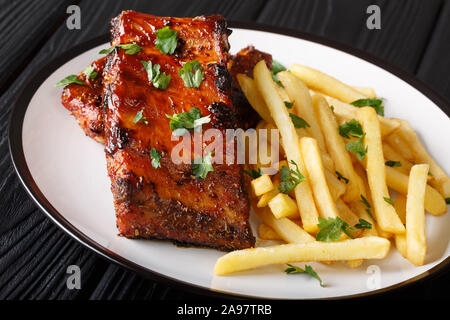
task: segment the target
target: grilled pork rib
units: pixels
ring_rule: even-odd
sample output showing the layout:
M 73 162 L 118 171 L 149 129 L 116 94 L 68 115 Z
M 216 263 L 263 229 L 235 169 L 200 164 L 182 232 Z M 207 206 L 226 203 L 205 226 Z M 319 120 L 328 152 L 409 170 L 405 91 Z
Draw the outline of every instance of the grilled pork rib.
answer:
M 131 55 L 118 48 L 108 55 L 104 73 L 104 95 L 103 102 L 107 167 L 111 182 L 118 228 L 121 235 L 131 238 L 146 238 L 169 239 L 181 244 L 207 246 L 225 250 L 248 248 L 255 244 L 248 220 L 249 214 L 249 203 L 243 185 L 242 169 L 240 165 L 214 164 L 214 172 L 209 172 L 205 179 L 196 179 L 193 175 L 190 164 L 175 164 L 171 159 L 171 151 L 178 142 L 172 141 L 169 120 L 166 116 L 188 111 L 194 107 L 199 108 L 203 116 L 211 115 L 211 123 L 204 126 L 203 130 L 213 127 L 223 131 L 235 126 L 234 112 L 230 97 L 230 77 L 226 66 L 228 59 L 228 30 L 224 19 L 218 16 L 190 18 L 162 18 L 126 10 L 113 20 L 112 45 L 135 43 L 144 48 L 139 53 Z M 197 59 L 204 70 L 204 78 L 199 88 L 187 88 L 178 73 L 183 64 Z M 166 26 L 178 32 L 178 46 L 173 55 L 163 54 L 155 47 L 156 31 Z M 165 91 L 152 87 L 141 61 L 150 61 L 161 66 L 161 71 L 171 76 L 170 84 Z M 150 152 L 153 147 L 161 152 L 160 168 L 153 168 Z M 148 124 L 134 121 L 136 114 L 141 111 Z

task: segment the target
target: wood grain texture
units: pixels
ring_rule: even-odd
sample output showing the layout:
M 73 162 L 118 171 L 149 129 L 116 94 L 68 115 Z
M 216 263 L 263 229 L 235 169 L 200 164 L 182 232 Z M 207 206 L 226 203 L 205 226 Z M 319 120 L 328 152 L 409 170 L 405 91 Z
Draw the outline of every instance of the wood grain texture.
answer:
M 139 299 L 148 300 L 205 298 L 151 281 L 106 261 L 65 234 L 40 212 L 21 186 L 12 166 L 8 153 L 6 129 L 9 111 L 26 80 L 45 63 L 75 45 L 105 33 L 109 30 L 109 20 L 122 10 L 131 9 L 160 15 L 191 16 L 202 14 L 220 13 L 229 19 L 255 21 L 294 29 L 316 34 L 354 46 L 378 56 L 410 72 L 418 71 L 419 76 L 444 94 L 450 95 L 448 74 L 450 70 L 448 55 L 450 8 L 440 0 L 425 1 L 417 0 L 373 1 L 367 0 L 350 1 L 346 0 L 246 0 L 224 1 L 197 0 L 187 1 L 168 0 L 162 1 L 81 1 L 82 30 L 67 30 L 64 20 L 67 2 L 30 1 L 0 1 L 0 34 L 8 39 L 8 50 L 1 50 L 0 71 L 0 156 L 0 188 L 2 210 L 0 216 L 0 299 Z M 435 298 L 439 296 L 449 282 L 449 274 L 388 295 L 391 299 L 417 297 Z M 376 3 L 382 8 L 382 30 L 369 31 L 365 26 L 367 5 Z M 80 266 L 82 273 L 82 290 L 68 290 L 66 286 L 66 267 L 72 264 Z M 9 25 L 7 21 L 23 21 L 28 20 L 20 28 Z M 27 54 L 20 55 L 23 49 Z

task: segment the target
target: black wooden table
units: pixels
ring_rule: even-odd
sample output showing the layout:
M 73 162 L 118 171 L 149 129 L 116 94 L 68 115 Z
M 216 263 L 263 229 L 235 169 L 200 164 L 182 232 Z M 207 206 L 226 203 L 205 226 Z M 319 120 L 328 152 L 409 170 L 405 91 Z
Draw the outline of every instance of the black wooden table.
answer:
M 40 211 L 23 189 L 14 171 L 8 149 L 7 122 L 14 100 L 26 80 L 45 63 L 77 44 L 108 32 L 110 19 L 122 10 L 129 9 L 160 15 L 175 16 L 189 16 L 218 13 L 231 20 L 250 21 L 289 28 L 318 35 L 356 47 L 379 57 L 418 77 L 450 101 L 450 1 L 440 0 L 290 0 L 227 0 L 213 1 L 193 0 L 123 1 L 61 0 L 23 1 L 0 0 L 0 7 L 0 70 L 0 176 L 0 299 L 140 299 L 151 300 L 207 298 L 151 281 L 107 261 L 74 240 L 57 227 Z M 384 295 L 384 298 L 448 298 L 448 294 L 442 296 L 450 283 L 448 273 Z M 81 290 L 68 290 L 66 286 L 66 268 L 70 265 L 79 265 L 82 271 Z M 81 30 L 69 30 L 66 25 L 67 7 L 73 3 L 81 8 Z M 381 30 L 370 30 L 366 27 L 367 7 L 376 3 L 381 9 Z

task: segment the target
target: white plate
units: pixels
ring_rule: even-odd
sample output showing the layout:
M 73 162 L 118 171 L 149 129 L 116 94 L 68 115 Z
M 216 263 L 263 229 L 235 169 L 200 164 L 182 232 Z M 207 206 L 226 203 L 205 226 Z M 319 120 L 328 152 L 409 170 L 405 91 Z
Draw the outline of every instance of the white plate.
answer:
M 426 222 L 428 249 L 425 266 L 414 267 L 393 248 L 386 259 L 365 261 L 358 269 L 351 269 L 343 263 L 328 264 L 310 263 L 324 281 L 325 288 L 320 287 L 316 279 L 303 275 L 286 275 L 283 271 L 286 266 L 278 265 L 265 267 L 224 277 L 213 276 L 214 263 L 224 253 L 212 249 L 180 248 L 167 241 L 130 240 L 117 236 L 110 182 L 107 176 L 103 146 L 86 137 L 60 102 L 61 89 L 53 87 L 55 83 L 69 74 L 77 73 L 92 61 L 99 58 L 98 51 L 110 45 L 106 43 L 93 48 L 92 42 L 72 51 L 72 57 L 62 57 L 54 61 L 32 80 L 20 97 L 12 116 L 10 131 L 11 153 L 20 177 L 29 192 L 44 211 L 66 231 L 88 246 L 118 263 L 150 276 L 165 280 L 173 284 L 239 295 L 269 298 L 327 298 L 357 295 L 378 292 L 426 275 L 432 270 L 442 269 L 448 265 L 450 251 L 449 244 L 450 214 L 435 218 L 427 213 Z M 326 72 L 349 84 L 375 88 L 378 96 L 385 98 L 386 116 L 408 119 L 433 156 L 446 171 L 450 173 L 450 121 L 447 115 L 425 95 L 403 80 L 380 67 L 348 53 L 315 42 L 269 32 L 235 28 L 230 38 L 232 53 L 250 44 L 261 50 L 269 52 L 284 65 L 298 62 Z M 421 86 L 421 90 L 438 102 L 438 97 Z M 255 232 L 256 219 L 252 220 Z

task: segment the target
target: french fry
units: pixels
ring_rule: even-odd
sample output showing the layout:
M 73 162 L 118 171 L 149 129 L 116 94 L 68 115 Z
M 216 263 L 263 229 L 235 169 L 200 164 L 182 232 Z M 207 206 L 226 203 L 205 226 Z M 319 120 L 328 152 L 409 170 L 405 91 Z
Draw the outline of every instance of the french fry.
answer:
M 425 209 L 430 213 L 437 216 L 446 213 L 447 207 L 445 200 L 441 194 L 435 189 L 427 184 L 425 194 Z M 408 192 L 408 186 L 409 180 L 408 176 L 393 168 L 387 166 L 385 167 L 386 175 L 386 181 L 388 186 L 394 190 L 406 196 Z
M 267 175 L 261 175 L 261 176 L 257 178 L 252 180 L 251 183 L 253 191 L 256 196 L 259 196 L 274 189 L 274 187 L 270 177 Z
M 332 172 L 336 171 L 335 170 L 334 163 L 332 159 L 329 155 L 330 154 L 325 153 L 321 153 L 321 156 L 324 167 L 328 170 Z
M 314 90 L 348 103 L 361 99 L 368 98 L 358 91 L 338 80 L 330 76 L 315 69 L 305 66 L 298 64 L 293 64 L 289 69 L 294 75 L 298 77 L 310 88 Z
M 338 179 L 336 175 L 330 172 L 329 170 L 325 169 L 325 175 L 328 187 L 330 192 L 333 199 L 334 200 L 336 200 L 342 196 L 345 192 L 346 188 L 346 184 Z
M 382 138 L 400 154 L 410 162 L 414 162 L 414 154 L 410 147 L 398 133 L 399 132 L 395 131 L 390 134 Z
M 312 137 L 316 139 L 319 147 L 322 152 L 326 153 L 326 147 L 319 121 L 312 104 L 312 100 L 307 87 L 300 79 L 289 72 L 285 71 L 278 73 L 277 76 L 286 89 L 291 101 L 293 101 L 295 110 L 299 116 L 306 120 L 310 126 L 308 129 Z
M 295 262 L 352 260 L 361 259 L 381 259 L 385 257 L 389 251 L 390 243 L 388 240 L 378 237 L 366 237 L 338 242 L 321 242 L 317 241 L 299 244 L 288 244 L 266 247 L 253 248 L 234 251 L 224 255 L 217 260 L 214 271 L 215 275 L 220 276 L 240 271 L 249 270 L 258 267 L 273 264 L 283 264 Z
M 404 226 L 401 222 L 393 206 L 385 200 L 390 198 L 386 182 L 385 164 L 383 155 L 381 138 L 379 121 L 376 113 L 374 109 L 370 107 L 363 107 L 358 110 L 357 115 L 365 133 L 365 146 L 369 148 L 366 155 L 367 165 L 367 175 L 377 223 L 384 231 L 401 234 L 405 232 Z
M 273 119 L 272 118 L 264 100 L 261 95 L 256 86 L 253 79 L 243 74 L 238 74 L 237 79 L 241 89 L 247 99 L 249 103 L 253 108 L 266 122 L 273 123 Z
M 287 194 L 279 193 L 269 201 L 268 205 L 271 210 L 273 214 L 277 219 L 281 218 L 294 216 L 298 214 L 298 210 L 296 202 L 290 197 Z
M 399 153 L 392 148 L 388 143 L 383 143 L 383 152 L 385 160 L 395 161 L 399 161 L 401 162 L 401 166 L 400 167 L 396 167 L 397 169 L 405 174 L 409 175 L 410 170 L 413 165 L 413 164 Z
M 297 164 L 299 171 L 308 179 L 300 183 L 295 187 L 295 195 L 302 220 L 303 227 L 306 231 L 311 232 L 317 231 L 318 218 L 318 214 L 300 150 L 298 137 L 288 112 L 275 87 L 276 85 L 273 81 L 270 73 L 264 61 L 260 61 L 254 68 L 254 76 L 257 87 L 262 95 L 265 102 L 275 123 L 280 131 L 281 136 L 283 140 L 283 146 L 291 169 L 296 170 L 296 166 L 290 162 L 292 161 Z
M 330 192 L 325 175 L 323 166 L 317 141 L 313 138 L 302 138 L 300 144 L 305 165 L 310 179 L 314 197 L 321 217 L 326 218 L 339 216 L 334 201 L 334 200 Z
M 336 205 L 338 212 L 338 216 L 343 220 L 349 224 L 351 226 L 353 226 L 359 222 L 358 216 L 349 208 L 343 200 L 339 198 L 339 199 L 336 200 Z
M 377 98 L 375 91 L 373 88 L 365 87 L 356 86 L 352 86 L 355 90 L 361 93 L 369 98 Z
M 401 220 L 404 225 L 406 222 L 406 205 L 407 199 L 404 195 L 400 194 L 398 194 L 394 204 L 395 209 Z M 407 258 L 406 243 L 406 234 L 396 234 L 395 237 L 395 244 L 397 249 L 403 257 Z
M 254 210 L 263 223 L 267 225 L 273 229 L 282 239 L 288 243 L 300 243 L 311 242 L 315 240 L 312 236 L 300 227 L 299 225 L 287 218 L 276 219 L 268 207 L 261 208 L 257 208 L 253 205 Z
M 406 241 L 407 257 L 409 261 L 415 265 L 419 266 L 424 264 L 427 247 L 426 241 L 425 228 L 424 202 L 425 196 L 425 191 L 427 183 L 427 177 L 430 166 L 427 164 L 422 164 L 418 165 L 414 165 L 411 170 L 409 179 L 407 200 L 406 209 Z
M 356 113 L 359 108 L 350 104 L 341 101 L 330 97 L 326 97 L 328 104 L 334 108 L 334 112 L 339 120 L 342 122 L 347 122 L 351 120 L 356 118 Z M 393 132 L 400 127 L 400 122 L 394 119 L 386 118 L 378 114 L 378 118 L 380 123 L 381 134 L 383 138 L 387 136 Z
M 355 213 L 359 216 L 358 217 L 367 221 L 372 225 L 372 228 L 368 229 L 363 229 L 361 236 L 361 237 L 372 236 L 378 236 L 378 233 L 376 227 L 376 223 L 372 216 L 368 213 L 366 209 L 369 209 L 360 201 L 354 201 L 349 204 L 350 209 Z
M 428 153 L 424 147 L 419 140 L 416 134 L 410 125 L 406 120 L 398 120 L 401 122 L 401 126 L 397 132 L 402 139 L 407 142 L 411 149 L 414 157 L 415 163 L 425 163 L 430 165 L 430 171 L 434 178 L 429 183 L 435 188 L 446 198 L 450 198 L 450 179 L 444 171 L 434 160 Z
M 346 186 L 346 191 L 343 197 L 345 201 L 350 202 L 358 198 L 359 198 L 359 193 L 356 174 L 353 168 L 353 165 L 350 156 L 347 151 L 343 139 L 339 134 L 338 127 L 331 110 L 323 96 L 319 95 L 315 95 L 312 97 L 314 106 L 317 111 L 327 146 L 330 155 L 333 160 L 336 170 L 349 180 L 349 182 Z
M 358 259 L 356 260 L 351 260 L 347 261 L 348 266 L 353 269 L 358 267 L 361 266 L 364 261 L 363 259 Z
M 271 228 L 265 224 L 263 223 L 262 222 L 259 226 L 258 231 L 258 236 L 263 240 L 282 240 L 282 238 Z

